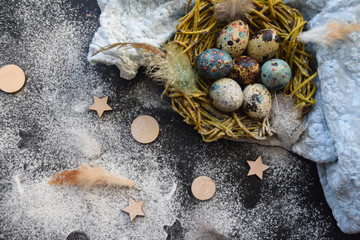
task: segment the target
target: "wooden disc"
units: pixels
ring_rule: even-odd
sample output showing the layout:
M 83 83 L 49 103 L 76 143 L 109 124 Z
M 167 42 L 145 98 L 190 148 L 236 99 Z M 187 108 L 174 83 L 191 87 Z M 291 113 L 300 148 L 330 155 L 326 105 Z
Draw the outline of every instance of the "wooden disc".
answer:
M 158 137 L 159 131 L 159 125 L 155 118 L 152 117 L 147 115 L 143 115 L 138 117 L 133 121 L 133 122 L 131 126 L 131 133 L 135 140 L 141 143 L 148 143 L 152 142 Z
M 24 86 L 26 77 L 24 71 L 19 67 L 15 65 L 6 65 L 0 69 L 0 89 L 8 93 L 13 93 L 18 91 Z
M 214 196 L 216 188 L 215 183 L 212 179 L 206 176 L 200 176 L 193 181 L 191 188 L 193 194 L 197 199 L 202 200 L 207 200 L 211 199 Z

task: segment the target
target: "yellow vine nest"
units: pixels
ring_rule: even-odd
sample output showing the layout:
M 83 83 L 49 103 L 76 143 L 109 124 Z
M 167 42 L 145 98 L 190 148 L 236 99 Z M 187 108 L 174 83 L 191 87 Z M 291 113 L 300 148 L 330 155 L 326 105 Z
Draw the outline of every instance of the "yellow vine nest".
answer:
M 119 43 L 100 50 L 99 52 L 116 47 L 128 47 L 139 48 L 151 53 L 147 68 L 147 72 L 152 78 L 164 82 L 166 86 L 164 93 L 171 98 L 172 108 L 179 114 L 202 135 L 204 141 L 211 142 L 223 138 L 238 140 L 242 138 L 247 138 L 257 141 L 265 140 L 272 136 L 274 132 L 271 127 L 268 116 L 260 121 L 251 118 L 240 110 L 232 113 L 223 113 L 214 108 L 209 98 L 209 87 L 211 83 L 198 77 L 193 70 L 197 56 L 205 50 L 215 46 L 215 41 L 219 31 L 224 27 L 226 23 L 239 18 L 247 22 L 250 28 L 250 33 L 254 34 L 261 29 L 276 29 L 282 41 L 280 48 L 274 57 L 286 60 L 292 70 L 292 78 L 283 91 L 288 96 L 294 99 L 295 106 L 302 115 L 310 111 L 311 107 L 315 102 L 314 95 L 317 88 L 313 80 L 318 73 L 309 67 L 311 58 L 305 49 L 305 44 L 296 39 L 302 32 L 306 22 L 298 11 L 286 5 L 280 0 L 196 0 L 193 8 L 189 10 L 192 0 L 188 0 L 186 15 L 179 19 L 178 24 L 175 28 L 175 35 L 173 41 L 169 42 L 164 52 L 163 50 L 145 43 Z
M 298 11 L 286 5 L 280 0 L 195 0 L 194 6 L 190 10 L 191 0 L 189 0 L 186 15 L 179 19 L 178 24 L 175 28 L 175 35 L 173 41 L 168 44 L 177 44 L 188 57 L 194 68 L 197 56 L 207 49 L 214 47 L 218 32 L 230 21 L 239 18 L 247 22 L 250 28 L 250 33 L 254 34 L 261 29 L 276 29 L 281 39 L 281 45 L 275 57 L 285 60 L 292 70 L 292 78 L 287 86 L 282 90 L 286 95 L 293 98 L 295 106 L 299 111 L 303 115 L 310 111 L 315 101 L 314 95 L 317 88 L 313 80 L 318 75 L 310 66 L 311 55 L 306 52 L 304 43 L 297 41 L 297 36 L 302 32 L 306 22 Z M 171 99 L 173 109 L 184 118 L 185 122 L 191 125 L 202 135 L 204 141 L 211 142 L 223 138 L 238 140 L 242 138 L 247 138 L 257 141 L 267 140 L 273 133 L 268 116 L 262 120 L 251 119 L 241 110 L 230 113 L 223 113 L 214 108 L 209 98 L 209 90 L 210 82 L 197 77 L 196 82 L 197 91 L 190 94 L 185 94 L 168 85 L 165 92 Z

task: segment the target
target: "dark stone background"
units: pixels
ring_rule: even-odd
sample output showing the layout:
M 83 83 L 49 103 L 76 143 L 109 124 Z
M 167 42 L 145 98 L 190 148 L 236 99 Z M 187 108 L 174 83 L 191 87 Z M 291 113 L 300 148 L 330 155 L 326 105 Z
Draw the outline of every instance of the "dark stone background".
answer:
M 196 207 L 198 201 L 190 194 L 190 186 L 194 178 L 194 170 L 199 165 L 199 161 L 207 161 L 210 167 L 218 167 L 223 164 L 226 171 L 226 182 L 217 184 L 231 185 L 240 183 L 242 187 L 229 201 L 240 201 L 246 208 L 251 209 L 255 207 L 259 201 L 263 201 L 261 192 L 262 188 L 269 188 L 273 193 L 272 197 L 264 201 L 275 201 L 283 193 L 275 186 L 267 184 L 267 176 L 274 172 L 270 169 L 265 173 L 263 182 L 254 177 L 246 177 L 248 167 L 245 160 L 255 160 L 260 153 L 270 154 L 277 151 L 276 148 L 258 146 L 255 144 L 241 143 L 223 140 L 213 143 L 203 143 L 199 134 L 183 122 L 180 116 L 171 110 L 169 99 L 164 98 L 161 102 L 162 108 L 152 108 L 142 107 L 142 103 L 133 98 L 123 97 L 141 84 L 149 91 L 157 96 L 161 95 L 163 87 L 148 80 L 144 74 L 140 73 L 137 78 L 131 81 L 122 80 L 118 78 L 119 72 L 117 68 L 113 66 L 108 67 L 103 65 L 90 66 L 85 55 L 83 59 L 86 68 L 92 69 L 99 73 L 100 78 L 88 83 L 93 85 L 106 83 L 107 87 L 113 91 L 110 96 L 111 106 L 119 112 L 126 113 L 124 118 L 129 123 L 138 115 L 146 113 L 155 117 L 163 127 L 161 131 L 161 136 L 167 139 L 162 142 L 161 148 L 174 156 L 174 160 L 171 162 L 159 156 L 158 160 L 160 165 L 172 168 L 181 183 L 177 190 L 190 197 L 179 198 L 185 213 Z M 303 198 L 299 200 L 299 204 L 305 208 L 311 207 L 318 212 L 318 217 L 326 220 L 328 225 L 327 232 L 322 235 L 293 236 L 297 227 L 316 226 L 312 221 L 317 221 L 310 216 L 301 216 L 295 226 L 291 228 L 287 226 L 287 214 L 282 210 L 285 206 L 279 206 L 278 212 L 283 214 L 274 214 L 278 224 L 272 223 L 265 227 L 272 230 L 264 232 L 263 239 L 360 239 L 360 235 L 346 235 L 338 228 L 324 197 L 317 173 L 316 164 L 291 153 L 287 153 L 286 157 L 304 170 L 299 170 L 303 175 L 300 181 L 290 181 L 285 191 L 297 190 Z M 70 2 L 72 7 L 79 13 L 75 20 L 81 22 L 91 21 L 94 25 L 83 33 L 89 43 L 83 47 L 87 49 L 98 24 L 98 18 L 100 14 L 96 0 L 70 0 L 63 3 Z M 23 27 L 12 14 L 13 9 L 22 1 L 8 1 L 2 0 L 0 4 L 0 34 L 10 34 L 14 39 L 20 39 L 24 33 Z M 32 131 L 19 131 L 21 139 L 18 144 L 19 149 L 24 148 L 32 148 L 40 154 L 42 150 L 39 146 L 43 140 L 43 134 L 46 129 L 41 122 L 35 122 L 24 114 L 21 120 L 17 120 L 19 125 L 31 125 Z M 28 53 L 21 48 L 21 41 L 18 46 L 14 41 L 7 41 L 3 38 L 0 44 L 1 62 L 18 64 L 25 70 L 33 67 Z M 36 239 L 36 236 L 27 236 L 16 232 L 16 225 L 7 222 L 0 215 L 0 239 L 15 239 L 15 235 L 21 235 L 25 239 Z M 183 225 L 181 213 L 172 226 L 163 226 L 164 232 L 169 233 L 167 239 L 183 239 L 187 230 Z M 6 163 L 12 159 L 5 149 L 0 149 L 0 180 L 7 180 L 13 169 Z M 9 127 L 9 119 L 0 119 L 0 132 L 6 132 Z M 239 240 L 242 236 L 242 229 L 235 228 L 229 237 Z M 203 159 L 194 159 L 191 153 L 196 151 L 209 152 Z M 0 91 L 0 102 L 11 102 L 12 96 Z M 0 188 L 1 192 L 0 196 L 5 196 L 10 190 L 2 181 Z M 41 171 L 50 168 L 57 170 L 62 169 L 60 164 L 51 166 L 44 163 L 43 169 L 37 169 Z M 25 104 L 23 109 L 14 110 L 17 119 L 30 106 Z M 25 86 L 41 91 L 42 84 L 33 82 L 34 86 Z M 86 18 L 84 13 L 92 13 L 92 18 Z M 138 109 L 136 112 L 127 113 L 133 108 Z M 42 111 L 40 117 L 45 117 L 46 111 Z M 38 78 L 30 74 L 29 78 Z M 222 197 L 220 193 L 214 197 Z M 224 160 L 218 159 L 225 155 Z M 238 157 L 225 157 L 229 155 Z M 68 91 L 72 86 L 67 86 Z M 0 204 L 4 203 L 0 198 Z M 279 149 L 280 153 L 285 152 Z

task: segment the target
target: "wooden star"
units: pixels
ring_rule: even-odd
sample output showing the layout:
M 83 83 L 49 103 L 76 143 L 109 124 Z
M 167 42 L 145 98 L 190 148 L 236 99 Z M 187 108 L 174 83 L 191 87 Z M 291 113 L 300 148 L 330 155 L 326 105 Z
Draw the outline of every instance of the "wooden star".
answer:
M 108 98 L 108 96 L 105 97 L 100 99 L 96 96 L 94 96 L 94 104 L 90 106 L 90 108 L 88 109 L 92 110 L 97 111 L 97 112 L 100 118 L 103 115 L 104 111 L 109 111 L 114 110 L 107 104 Z
M 145 216 L 145 214 L 142 209 L 142 207 L 144 203 L 144 201 L 141 201 L 137 202 L 132 198 L 130 197 L 129 201 L 129 205 L 121 210 L 128 213 L 129 213 L 131 222 L 136 216 Z
M 255 160 L 257 161 L 247 161 L 250 167 L 250 169 L 247 176 L 253 175 L 257 175 L 261 180 L 263 177 L 263 171 L 267 170 L 270 167 L 268 166 L 263 164 L 262 161 L 262 157 L 260 156 Z

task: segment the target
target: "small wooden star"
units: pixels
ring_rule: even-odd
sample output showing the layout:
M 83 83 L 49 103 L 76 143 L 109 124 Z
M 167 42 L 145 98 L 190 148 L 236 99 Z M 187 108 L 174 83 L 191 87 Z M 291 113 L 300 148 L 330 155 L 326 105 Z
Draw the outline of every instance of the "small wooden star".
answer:
M 103 115 L 104 111 L 109 111 L 114 110 L 107 104 L 108 98 L 108 96 L 105 97 L 100 99 L 96 96 L 94 96 L 94 104 L 90 106 L 90 108 L 88 109 L 92 110 L 97 111 L 97 112 L 100 118 Z
M 132 198 L 130 197 L 129 201 L 129 205 L 121 210 L 128 213 L 129 213 L 131 222 L 136 216 L 145 216 L 145 214 L 142 209 L 142 207 L 144 203 L 144 201 L 141 201 L 137 202 Z
M 263 164 L 262 161 L 262 157 L 260 156 L 255 160 L 257 161 L 247 161 L 250 167 L 250 169 L 247 176 L 253 175 L 257 175 L 261 180 L 263 177 L 263 171 L 267 170 L 270 167 L 268 166 Z

